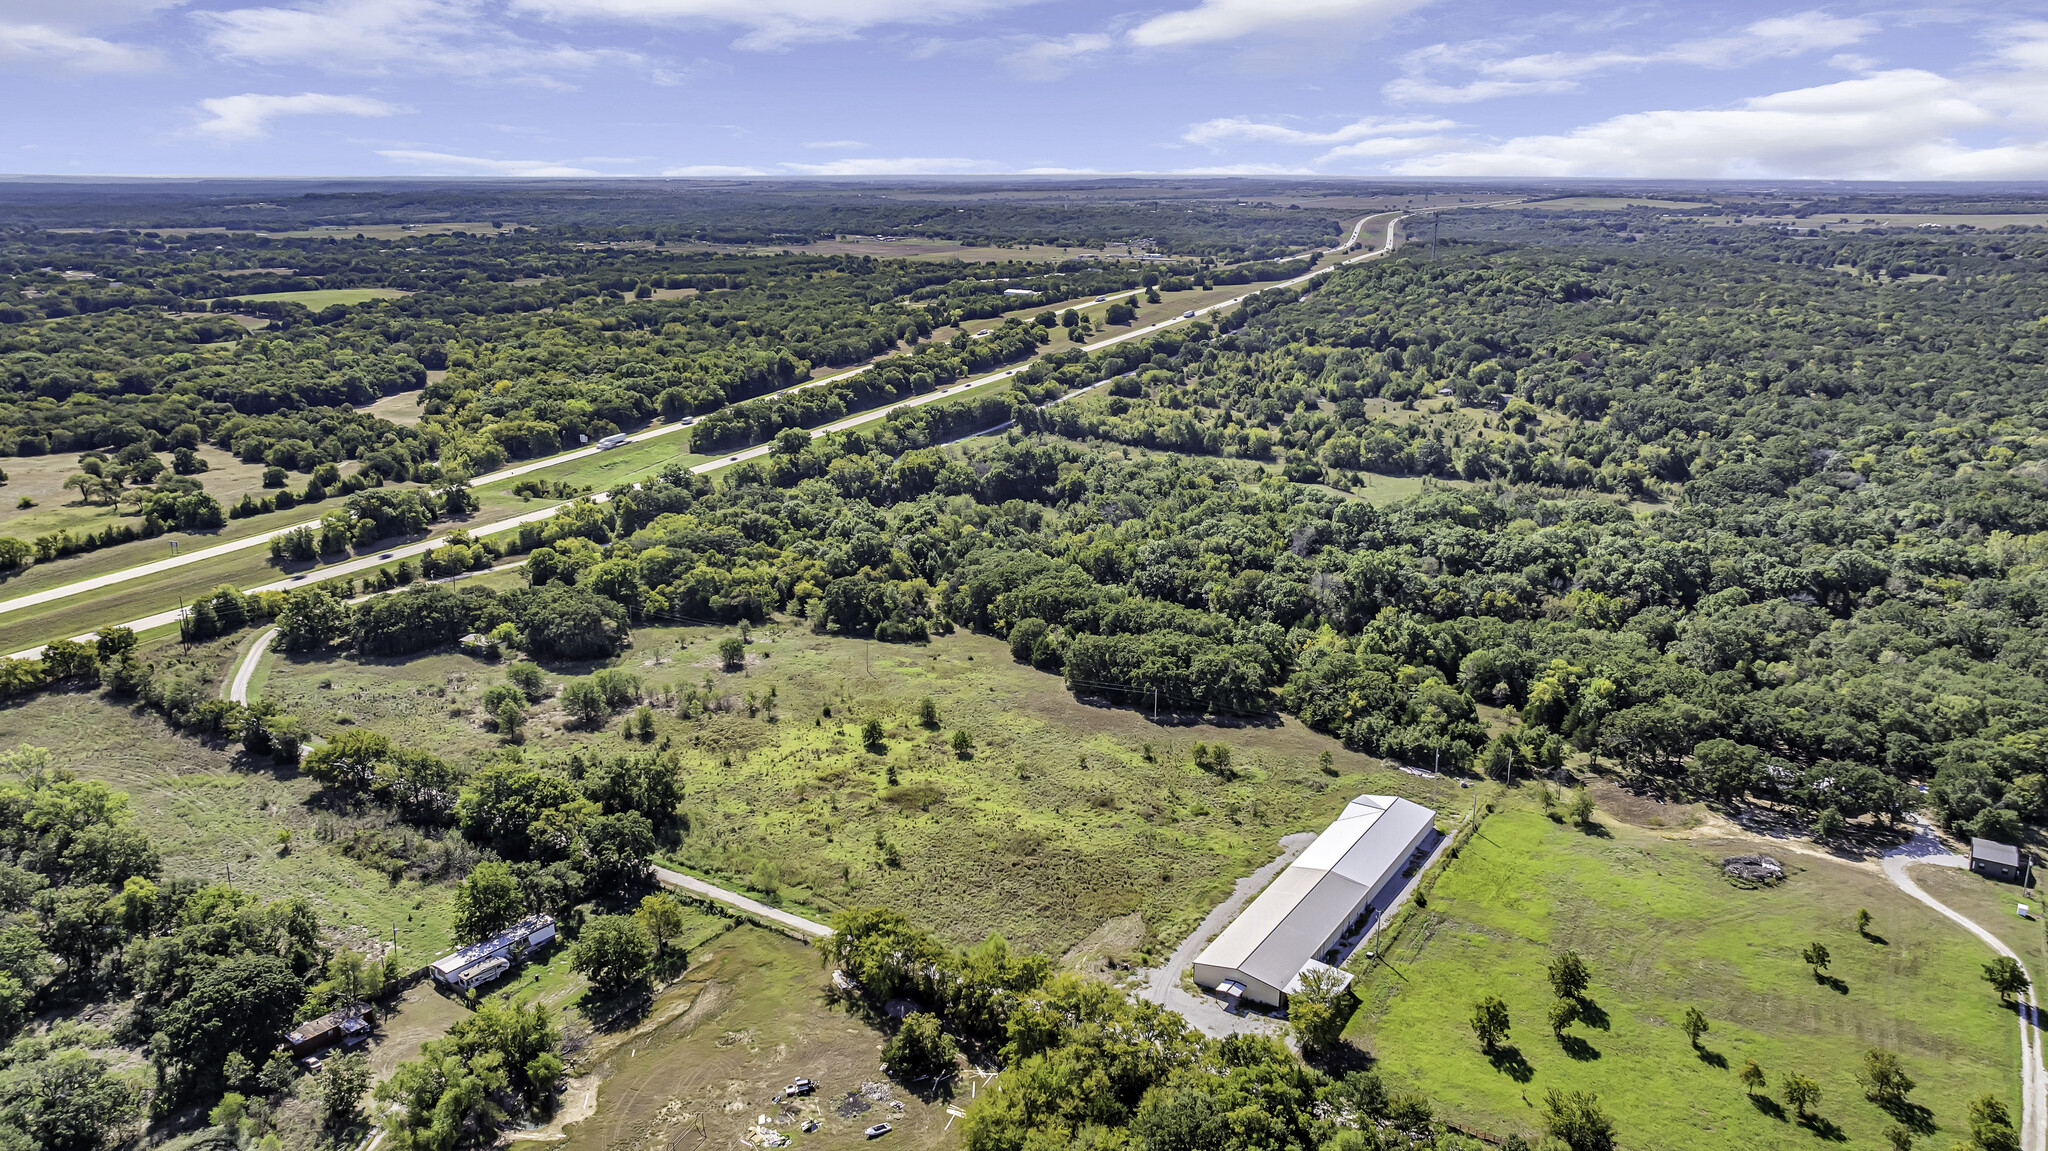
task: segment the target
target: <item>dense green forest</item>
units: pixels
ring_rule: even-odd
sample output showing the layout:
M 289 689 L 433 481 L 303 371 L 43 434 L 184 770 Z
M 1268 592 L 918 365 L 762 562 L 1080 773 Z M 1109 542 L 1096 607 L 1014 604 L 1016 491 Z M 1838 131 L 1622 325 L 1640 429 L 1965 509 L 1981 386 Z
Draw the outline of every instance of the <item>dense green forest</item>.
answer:
M 1050 244 L 1089 247 L 1140 240 L 1169 255 L 1256 258 L 1328 243 L 1338 237 L 1335 213 L 1302 207 L 1299 197 L 1332 189 L 1260 182 L 1046 181 L 1029 188 L 953 181 L 880 187 L 858 184 L 617 180 L 594 183 L 504 181 L 466 185 L 353 182 L 188 185 L 180 188 L 16 184 L 0 191 L 0 227 L 149 229 L 200 228 L 263 231 L 455 222 L 541 227 L 578 240 L 697 241 L 730 244 L 802 244 L 849 234 L 999 244 Z

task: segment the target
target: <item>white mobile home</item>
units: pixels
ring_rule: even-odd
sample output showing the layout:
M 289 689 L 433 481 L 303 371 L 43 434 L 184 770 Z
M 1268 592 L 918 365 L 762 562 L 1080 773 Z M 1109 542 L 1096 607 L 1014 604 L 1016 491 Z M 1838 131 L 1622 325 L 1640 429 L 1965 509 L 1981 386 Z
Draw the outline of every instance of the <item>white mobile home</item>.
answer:
M 523 920 L 495 936 L 459 950 L 434 962 L 430 968 L 433 978 L 446 986 L 466 990 L 498 978 L 523 958 L 543 947 L 554 939 L 557 928 L 551 916 L 536 915 Z
M 1398 893 L 1410 860 L 1426 849 L 1435 834 L 1434 811 L 1398 797 L 1368 795 L 1352 800 L 1340 817 L 1199 954 L 1192 967 L 1196 983 L 1234 999 L 1280 1007 L 1305 970 L 1336 962 L 1364 928 L 1370 915 Z

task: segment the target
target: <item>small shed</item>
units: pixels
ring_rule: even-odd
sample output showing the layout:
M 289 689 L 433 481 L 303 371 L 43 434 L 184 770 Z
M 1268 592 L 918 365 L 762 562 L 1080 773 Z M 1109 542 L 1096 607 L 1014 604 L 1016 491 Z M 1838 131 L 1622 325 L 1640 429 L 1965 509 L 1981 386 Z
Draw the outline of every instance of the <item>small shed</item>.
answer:
M 338 1043 L 352 1047 L 366 1038 L 375 1019 L 374 1009 L 360 1006 L 335 1011 L 297 1025 L 285 1037 L 280 1048 L 295 1057 L 311 1054 Z
M 1970 848 L 1970 869 L 1979 874 L 2002 881 L 2017 882 L 2022 878 L 2023 866 L 2018 846 L 1972 837 Z

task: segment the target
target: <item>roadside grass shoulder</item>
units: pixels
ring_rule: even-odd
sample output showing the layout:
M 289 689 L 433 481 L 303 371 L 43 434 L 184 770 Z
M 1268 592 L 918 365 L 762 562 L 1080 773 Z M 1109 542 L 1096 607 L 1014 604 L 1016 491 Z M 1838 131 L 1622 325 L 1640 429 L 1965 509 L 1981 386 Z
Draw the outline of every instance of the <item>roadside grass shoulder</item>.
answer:
M 1603 819 L 1598 835 L 1553 823 L 1518 796 L 1488 821 L 1436 884 L 1427 907 L 1381 947 L 1387 963 L 1359 962 L 1362 1005 L 1346 1032 L 1351 1041 L 1371 1051 L 1393 1084 L 1425 1092 L 1449 1118 L 1496 1134 L 1535 1133 L 1542 1094 L 1550 1088 L 1596 1092 L 1626 1146 L 1742 1149 L 1804 1145 L 1818 1134 L 1874 1146 L 1893 1119 L 1865 1100 L 1855 1077 L 1865 1050 L 1882 1046 L 1902 1055 L 1944 1144 L 1967 1130 L 1966 1099 L 1993 1090 L 2016 1108 L 2019 1080 L 2014 1019 L 1979 978 L 1983 945 L 1890 886 L 1875 869 L 1792 855 L 1792 878 L 1776 889 L 1740 890 L 1721 876 L 1717 860 L 1754 844 L 1671 837 Z M 1553 997 L 1545 976 L 1549 959 L 1569 948 L 1591 964 L 1598 1023 L 1574 1027 L 1566 1044 L 1553 1037 L 1543 1017 Z M 1733 1074 L 1749 1058 L 1760 1062 L 1774 1086 L 1789 1071 L 1810 1075 L 1822 1085 L 1821 1122 L 1800 1131 L 1776 1104 L 1749 1099 Z M 1488 1061 L 1467 1022 L 1475 1000 L 1490 993 L 1509 1003 L 1518 1060 Z M 1817 979 L 1800 958 L 1805 945 L 1817 939 L 1833 953 L 1828 982 Z M 1695 1052 L 1678 1026 L 1688 1006 L 1702 1010 L 1712 1027 Z M 1871 909 L 1882 943 L 1857 936 L 1857 908 Z

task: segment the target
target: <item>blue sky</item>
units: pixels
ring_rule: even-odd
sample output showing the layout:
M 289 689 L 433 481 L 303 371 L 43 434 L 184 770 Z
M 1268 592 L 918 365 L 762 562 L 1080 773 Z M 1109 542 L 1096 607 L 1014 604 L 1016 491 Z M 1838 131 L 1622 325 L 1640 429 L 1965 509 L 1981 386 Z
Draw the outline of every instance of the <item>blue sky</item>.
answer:
M 1812 8 L 1743 3 L 1511 3 L 1500 0 L 909 0 L 0 0 L 0 106 L 6 109 L 2 170 L 18 173 L 296 176 L 859 175 L 1129 172 L 1441 176 L 1816 177 L 1883 179 L 2048 179 L 2048 10 L 2039 0 L 1922 7 L 1843 4 Z

